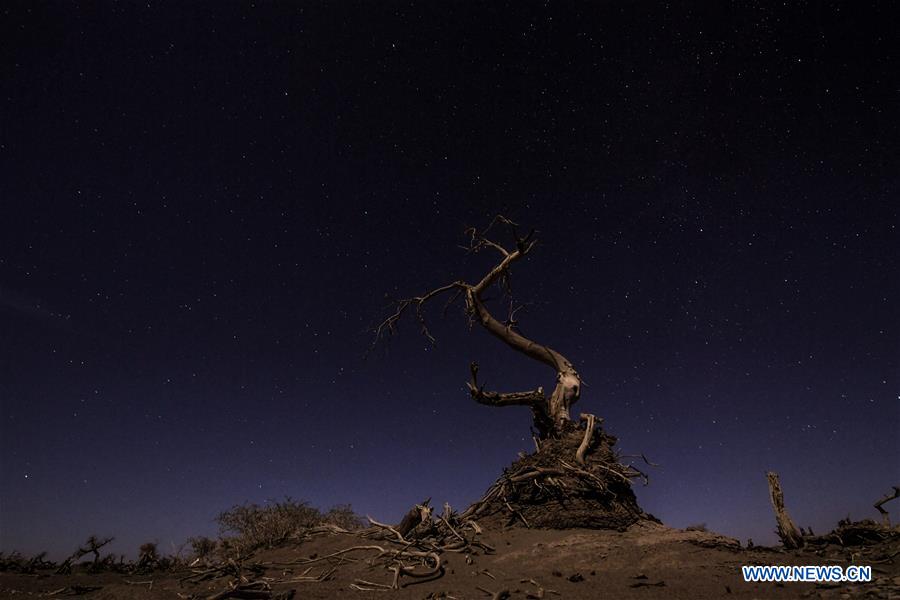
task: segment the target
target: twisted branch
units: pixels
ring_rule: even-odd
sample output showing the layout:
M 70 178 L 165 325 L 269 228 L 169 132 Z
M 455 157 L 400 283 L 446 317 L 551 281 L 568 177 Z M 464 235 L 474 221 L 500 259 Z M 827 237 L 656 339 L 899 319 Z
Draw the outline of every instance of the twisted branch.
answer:
M 477 364 L 472 366 L 472 381 L 468 385 L 471 394 L 478 403 L 494 406 L 524 405 L 532 408 L 540 439 L 556 436 L 569 418 L 569 407 L 579 399 L 581 380 L 572 363 L 556 350 L 527 338 L 517 330 L 516 314 L 523 306 L 516 307 L 510 300 L 509 314 L 505 322 L 501 322 L 487 309 L 483 293 L 497 283 L 509 293 L 509 279 L 511 266 L 530 252 L 536 244 L 534 229 L 522 238 L 517 232 L 517 224 L 502 215 L 497 215 L 483 231 L 470 227 L 465 233 L 469 240 L 467 251 L 474 253 L 487 249 L 496 250 L 502 258 L 475 285 L 459 280 L 414 297 L 396 300 L 394 312 L 376 327 L 374 345 L 385 336 L 396 332 L 397 323 L 411 307 L 421 327 L 421 333 L 434 345 L 435 340 L 428 327 L 423 311 L 424 305 L 433 298 L 446 292 L 454 291 L 444 311 L 460 296 L 465 298 L 466 311 L 471 321 L 476 321 L 490 333 L 518 352 L 549 366 L 557 373 L 557 384 L 548 399 L 541 388 L 524 392 L 505 393 L 485 391 L 477 382 Z M 509 249 L 486 236 L 497 225 L 505 226 L 512 232 L 515 249 Z
M 882 505 L 896 498 L 900 497 L 900 487 L 896 486 L 893 486 L 893 493 L 887 495 L 875 503 L 874 507 L 881 513 L 883 526 L 890 527 L 890 519 L 889 512 L 881 507 Z

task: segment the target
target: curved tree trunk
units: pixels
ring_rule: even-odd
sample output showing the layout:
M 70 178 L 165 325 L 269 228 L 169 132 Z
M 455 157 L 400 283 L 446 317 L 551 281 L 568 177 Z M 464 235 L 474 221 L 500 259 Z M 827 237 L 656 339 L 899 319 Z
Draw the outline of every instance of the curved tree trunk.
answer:
M 559 436 L 571 420 L 569 408 L 580 398 L 581 379 L 569 360 L 553 349 L 539 344 L 525 337 L 510 327 L 499 322 L 488 310 L 479 296 L 476 288 L 468 288 L 466 295 L 467 306 L 474 312 L 480 324 L 492 334 L 514 349 L 553 368 L 557 373 L 555 388 L 549 397 L 544 397 L 542 393 L 530 396 L 527 403 L 532 406 L 534 414 L 534 424 L 541 439 Z M 499 402 L 483 402 L 487 404 L 499 405 Z M 472 393 L 479 399 L 476 394 L 480 391 L 475 388 Z
M 550 396 L 546 398 L 541 387 L 533 391 L 510 393 L 486 392 L 477 384 L 477 365 L 473 365 L 472 381 L 469 385 L 472 395 L 479 403 L 495 406 L 526 405 L 532 408 L 535 427 L 541 439 L 560 437 L 571 425 L 570 408 L 580 398 L 581 380 L 572 363 L 556 350 L 525 337 L 515 329 L 512 317 L 504 324 L 493 316 L 484 303 L 481 295 L 494 284 L 507 282 L 511 265 L 530 251 L 536 243 L 531 239 L 534 232 L 523 238 L 516 235 L 515 224 L 499 215 L 483 233 L 471 228 L 467 233 L 473 238 L 469 250 L 475 252 L 488 247 L 499 252 L 502 258 L 477 284 L 456 281 L 416 297 L 396 301 L 397 310 L 376 328 L 376 342 L 384 332 L 393 332 L 396 324 L 408 307 L 414 307 L 424 335 L 433 342 L 422 312 L 423 305 L 437 295 L 452 291 L 456 294 L 451 301 L 463 294 L 467 313 L 474 317 L 485 329 L 515 350 L 554 369 L 556 373 L 556 385 Z M 484 236 L 496 222 L 511 226 L 515 242 L 515 250 L 509 250 Z

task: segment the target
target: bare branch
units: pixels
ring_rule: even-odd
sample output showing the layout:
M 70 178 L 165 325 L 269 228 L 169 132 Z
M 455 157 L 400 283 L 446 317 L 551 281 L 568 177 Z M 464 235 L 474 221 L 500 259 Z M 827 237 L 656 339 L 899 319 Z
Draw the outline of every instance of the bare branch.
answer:
M 515 239 L 515 228 L 519 225 L 512 221 L 503 215 L 497 213 L 487 227 L 483 229 L 481 233 L 485 235 L 490 232 L 493 227 L 497 224 L 502 224 L 507 226 L 511 228 Z
M 477 229 L 473 227 L 466 230 L 465 234 L 470 237 L 470 243 L 466 250 L 472 253 L 477 253 L 485 247 L 494 248 L 504 256 L 508 256 L 509 252 L 499 244 L 488 239 L 481 233 L 479 233 Z
M 473 397 L 478 403 L 493 406 L 509 406 L 516 405 L 533 406 L 546 401 L 542 388 L 540 387 L 534 390 L 520 392 L 502 393 L 481 390 L 473 388 L 470 383 L 469 387 Z
M 405 539 L 403 535 L 391 526 L 386 524 L 381 523 L 368 516 L 367 515 L 367 519 L 371 525 L 388 531 L 393 534 L 397 537 L 397 541 L 404 544 L 409 544 L 408 540 Z
M 450 284 L 436 288 L 422 295 L 394 301 L 396 311 L 375 328 L 375 338 L 373 346 L 387 334 L 392 335 L 396 332 L 396 325 L 408 308 L 414 307 L 417 319 L 421 325 L 421 333 L 433 344 L 435 340 L 429 331 L 422 312 L 424 304 L 434 297 L 451 290 L 457 290 L 458 294 L 469 287 L 463 282 L 457 281 Z
M 422 295 L 395 301 L 393 314 L 376 327 L 373 347 L 387 334 L 395 333 L 397 324 L 411 306 L 420 327 L 421 334 L 434 344 L 435 340 L 428 327 L 424 313 L 424 305 L 434 297 L 448 291 L 455 292 L 444 307 L 444 313 L 460 295 L 465 298 L 470 327 L 477 322 L 493 335 L 515 350 L 554 369 L 557 375 L 555 389 L 548 399 L 540 388 L 531 391 L 510 393 L 486 392 L 478 385 L 473 373 L 473 380 L 469 385 L 472 396 L 480 403 L 496 406 L 527 405 L 533 409 L 535 424 L 542 438 L 559 434 L 570 420 L 569 409 L 580 398 L 581 379 L 571 362 L 558 352 L 526 337 L 518 331 L 516 316 L 523 306 L 516 307 L 510 299 L 508 318 L 502 323 L 488 310 L 484 293 L 496 283 L 511 297 L 510 270 L 513 264 L 531 251 L 536 243 L 534 229 L 523 237 L 519 236 L 516 223 L 502 215 L 496 215 L 485 229 L 468 228 L 465 233 L 469 240 L 468 252 L 477 252 L 487 247 L 498 251 L 502 258 L 475 285 L 459 280 L 432 290 Z M 488 238 L 487 234 L 498 224 L 510 229 L 516 249 L 510 250 Z
M 518 321 L 516 318 L 517 313 L 522 310 L 527 308 L 527 304 L 522 304 L 515 306 L 512 298 L 510 298 L 509 305 L 508 315 L 504 325 L 509 328 L 516 327 L 518 326 Z
M 467 249 L 469 252 L 476 253 L 485 247 L 489 247 L 495 249 L 504 257 L 509 255 L 509 251 L 501 245 L 491 240 L 486 237 L 495 224 L 499 223 L 510 224 L 514 225 L 511 221 L 501 215 L 496 215 L 489 225 L 485 229 L 480 231 L 474 227 L 469 227 L 464 234 L 470 238 L 470 243 Z
M 503 393 L 488 391 L 484 391 L 483 385 L 479 386 L 477 379 L 477 374 L 479 368 L 477 362 L 471 362 L 470 369 L 472 378 L 470 382 L 467 382 L 471 395 L 478 403 L 493 406 L 500 406 L 523 405 L 543 409 L 546 400 L 541 386 L 534 390 L 521 392 Z
M 893 486 L 893 493 L 887 495 L 874 504 L 874 507 L 882 514 L 882 521 L 885 526 L 890 526 L 889 512 L 882 507 L 882 505 L 896 498 L 900 497 L 900 487 L 896 486 Z
M 442 317 L 445 317 L 447 312 L 452 305 L 461 297 L 463 292 L 463 288 L 456 289 L 456 291 L 445 304 L 442 313 Z

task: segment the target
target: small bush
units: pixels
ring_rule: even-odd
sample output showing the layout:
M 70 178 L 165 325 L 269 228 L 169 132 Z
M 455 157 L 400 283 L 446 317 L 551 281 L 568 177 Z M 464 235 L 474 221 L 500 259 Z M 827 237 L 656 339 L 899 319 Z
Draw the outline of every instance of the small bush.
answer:
M 224 559 L 229 559 L 240 560 L 244 555 L 246 550 L 251 550 L 251 548 L 246 548 L 247 545 L 238 537 L 231 536 L 227 537 L 220 537 L 217 546 L 218 554 Z
M 15 572 L 28 572 L 27 567 L 28 560 L 18 551 L 14 551 L 8 555 L 0 552 L 0 572 L 4 572 L 8 571 Z
M 139 548 L 139 555 L 138 560 L 134 565 L 135 572 L 151 572 L 158 569 L 165 569 L 168 565 L 168 560 L 160 557 L 156 542 L 148 542 L 143 544 Z
M 350 505 L 338 505 L 324 514 L 304 501 L 295 501 L 288 497 L 280 502 L 272 502 L 262 506 L 254 503 L 235 506 L 229 510 L 222 512 L 216 519 L 220 526 L 222 533 L 236 533 L 236 539 L 223 539 L 223 550 L 230 551 L 250 550 L 262 546 L 272 547 L 292 538 L 300 537 L 307 529 L 327 523 L 350 529 L 360 528 L 360 518 L 353 513 Z
M 708 532 L 707 527 L 705 523 L 701 523 L 697 524 L 690 525 L 685 528 L 686 531 L 691 531 Z
M 11 554 L 7 555 L 0 551 L 0 572 L 12 571 L 21 573 L 32 574 L 40 570 L 56 568 L 56 564 L 46 559 L 47 551 L 41 552 L 29 559 L 17 551 L 13 551 Z
M 141 545 L 139 549 L 139 561 L 156 562 L 160 559 L 158 552 L 157 544 L 154 542 L 148 542 Z
M 204 559 L 209 557 L 215 550 L 217 546 L 217 542 L 216 541 L 204 536 L 200 536 L 198 537 L 193 537 L 188 539 L 188 544 L 191 546 L 193 559 L 194 558 Z
M 323 515 L 323 523 L 328 524 L 335 525 L 344 529 L 351 530 L 360 529 L 363 525 L 360 516 L 353 512 L 351 505 L 347 504 L 345 505 L 336 505 Z

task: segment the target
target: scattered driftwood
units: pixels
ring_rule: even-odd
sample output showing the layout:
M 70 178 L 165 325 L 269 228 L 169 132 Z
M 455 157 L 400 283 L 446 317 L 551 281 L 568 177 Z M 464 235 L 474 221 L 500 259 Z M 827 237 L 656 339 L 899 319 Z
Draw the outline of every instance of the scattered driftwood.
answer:
M 777 533 L 785 548 L 790 549 L 796 549 L 803 547 L 804 539 L 800 531 L 791 519 L 785 508 L 783 493 L 781 489 L 777 473 L 768 471 L 767 476 L 771 502 L 775 513 L 777 525 Z
M 441 515 L 435 515 L 429 499 L 411 509 L 397 526 L 390 526 L 369 518 L 370 528 L 356 533 L 360 537 L 383 542 L 387 546 L 357 546 L 347 550 L 374 550 L 378 553 L 369 559 L 370 564 L 380 562 L 386 570 L 392 574 L 390 584 L 358 580 L 354 584 L 353 590 L 368 591 L 379 589 L 398 589 L 411 585 L 435 580 L 443 576 L 445 568 L 441 557 L 445 552 L 462 553 L 474 555 L 480 552 L 493 553 L 494 548 L 478 539 L 483 530 L 473 519 L 459 515 L 446 503 Z
M 882 520 L 882 524 L 887 527 L 890 527 L 890 521 L 889 512 L 883 508 L 884 504 L 899 497 L 900 497 L 900 486 L 893 486 L 893 493 L 887 495 L 875 503 L 874 506 L 881 514 Z
M 102 586 L 82 585 L 71 585 L 46 593 L 45 596 L 54 596 L 67 595 L 65 596 L 83 595 L 102 589 Z
M 263 578 L 266 568 L 273 565 L 266 565 L 256 562 L 251 563 L 247 562 L 252 556 L 251 554 L 228 558 L 216 565 L 206 565 L 203 569 L 193 568 L 189 574 L 179 579 L 179 586 L 187 583 L 196 584 L 208 580 L 229 577 L 226 589 L 209 596 L 204 596 L 204 600 L 224 600 L 228 599 L 247 600 L 291 600 L 296 593 L 293 589 L 277 592 L 272 589 L 272 584 L 285 584 L 305 580 L 299 578 L 291 579 Z M 191 595 L 190 598 L 199 600 L 201 596 Z M 323 579 L 309 578 L 310 581 Z
M 413 507 L 397 525 L 384 524 L 369 517 L 370 528 L 354 531 L 341 530 L 332 532 L 360 538 L 364 543 L 355 544 L 323 556 L 315 555 L 285 563 L 258 563 L 262 567 L 276 567 L 283 570 L 298 566 L 307 568 L 299 575 L 288 579 L 266 578 L 271 583 L 319 582 L 330 579 L 342 564 L 364 560 L 370 566 L 381 566 L 388 575 L 385 581 L 354 580 L 348 587 L 353 590 L 366 592 L 395 590 L 441 578 L 445 572 L 443 554 L 448 553 L 461 553 L 469 557 L 484 553 L 493 553 L 496 549 L 479 539 L 483 529 L 474 520 L 460 516 L 446 503 L 440 516 L 435 514 L 429 499 Z
M 543 600 L 547 594 L 561 595 L 558 591 L 550 589 L 546 589 L 534 579 L 526 579 L 520 580 L 520 583 L 529 583 L 536 587 L 536 591 L 527 593 L 526 598 L 530 600 Z
M 900 528 L 887 526 L 868 519 L 853 522 L 848 519 L 844 519 L 839 522 L 837 527 L 829 533 L 820 536 L 810 535 L 803 538 L 806 545 L 822 547 L 831 544 L 843 547 L 865 546 L 875 544 L 900 537 Z
M 229 558 L 218 564 L 199 569 L 195 568 L 191 570 L 191 573 L 181 578 L 178 583 L 196 583 L 225 576 L 229 576 L 238 579 L 241 577 L 243 569 L 243 561 L 250 556 L 245 557 Z
M 666 585 L 664 581 L 660 580 L 652 583 L 644 581 L 637 582 L 629 585 L 633 588 L 648 587 L 665 587 Z
M 786 511 L 778 475 L 770 471 L 767 476 L 771 500 L 777 523 L 777 532 L 785 549 L 796 549 L 808 546 L 821 555 L 826 547 L 833 545 L 843 548 L 862 547 L 869 547 L 900 538 L 900 527 L 892 527 L 886 510 L 882 508 L 884 504 L 900 496 L 900 486 L 893 486 L 894 492 L 877 501 L 874 506 L 882 515 L 882 523 L 877 523 L 870 519 L 852 521 L 848 518 L 840 521 L 835 529 L 824 535 L 815 535 L 810 527 L 806 531 L 796 526 Z M 893 556 L 881 557 L 888 562 L 892 562 Z
M 487 595 L 491 596 L 491 600 L 506 600 L 510 597 L 510 593 L 508 589 L 504 589 L 494 592 L 485 588 L 476 585 L 476 589 L 482 592 Z
M 244 584 L 232 584 L 229 589 L 207 597 L 206 600 L 224 600 L 228 599 L 247 600 L 293 600 L 296 590 L 289 590 L 281 592 L 273 592 L 269 583 L 261 581 Z

